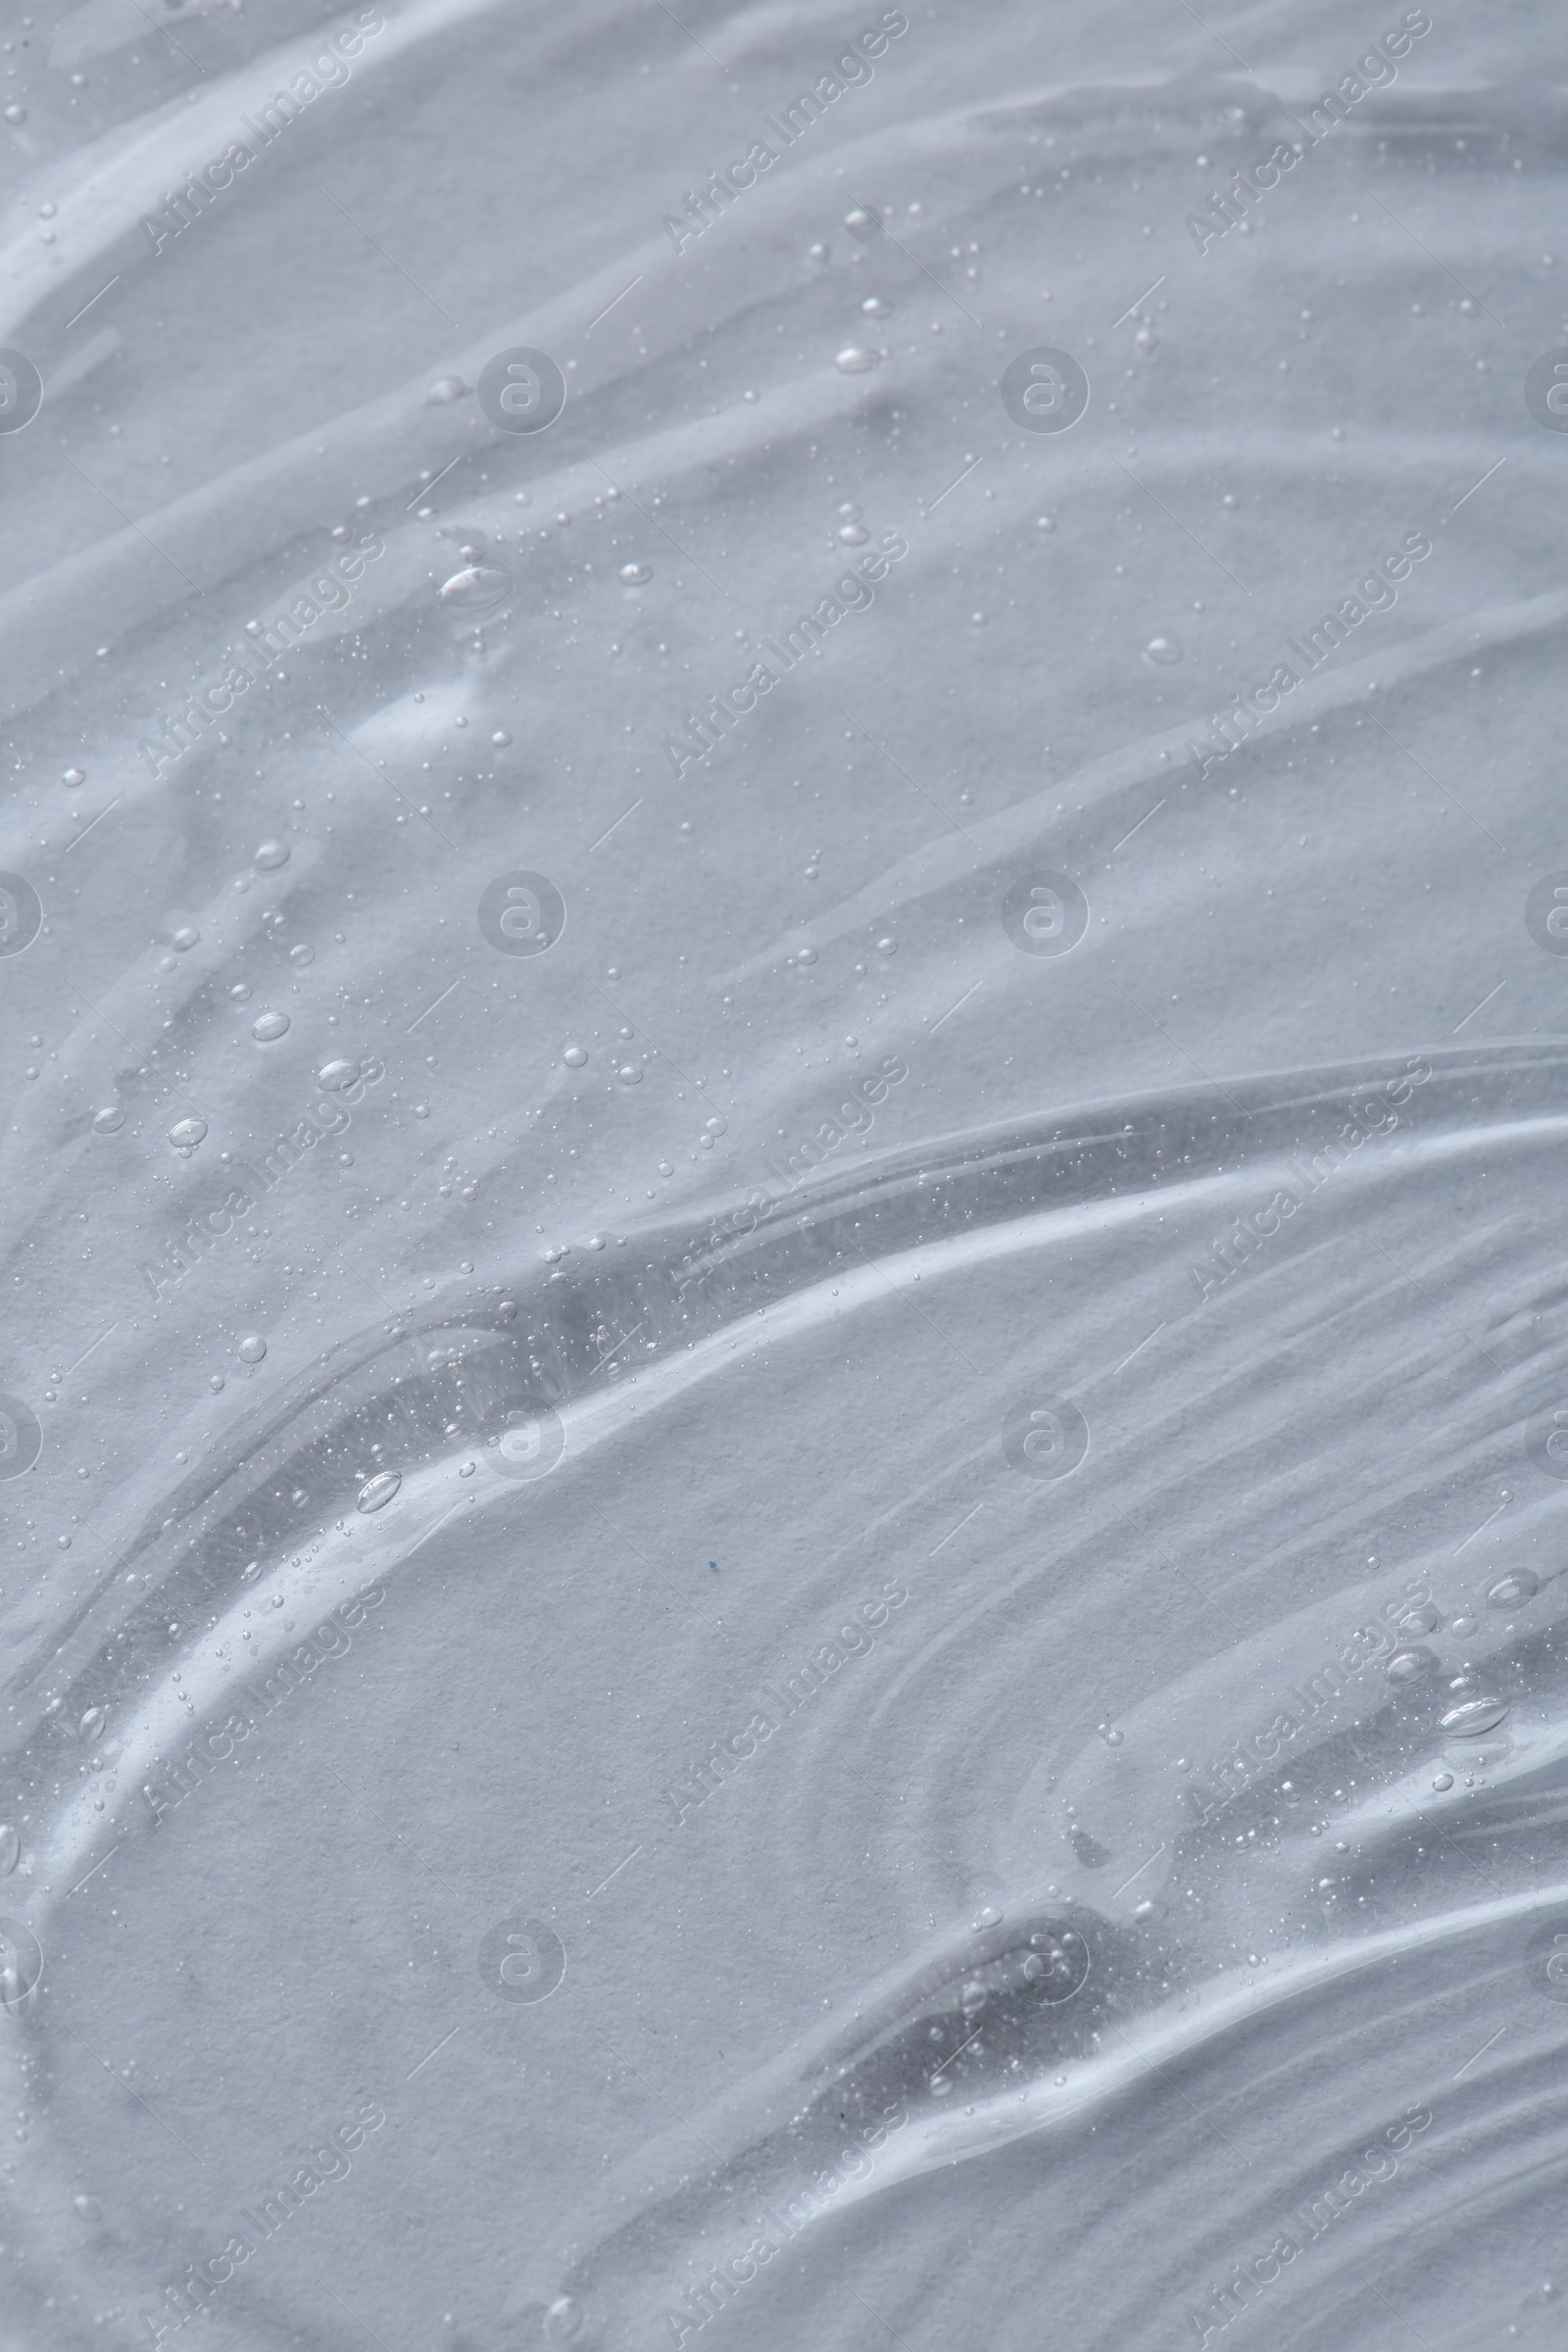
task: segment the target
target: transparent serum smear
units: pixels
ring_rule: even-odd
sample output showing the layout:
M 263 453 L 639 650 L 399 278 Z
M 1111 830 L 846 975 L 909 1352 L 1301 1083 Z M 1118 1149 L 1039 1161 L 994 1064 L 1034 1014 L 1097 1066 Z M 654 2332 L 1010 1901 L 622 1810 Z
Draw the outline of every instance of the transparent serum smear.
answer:
M 901 2180 L 1094 2113 L 1139 2079 L 1151 2053 L 1198 2046 L 1238 2021 L 1411 1941 L 1460 1933 L 1482 1913 L 1442 1912 L 1353 1939 L 1325 1925 L 1312 1886 L 1323 1848 L 1304 1815 L 1351 1812 L 1362 1844 L 1404 1835 L 1400 1801 L 1456 1747 L 1485 1753 L 1488 1789 L 1549 1772 L 1564 1742 L 1543 1645 L 1563 1589 L 1518 1565 L 1500 1602 L 1433 1572 L 1431 1602 L 1402 1576 L 1318 1605 L 1172 1685 L 1065 1767 L 1026 1785 L 1016 1814 L 1004 1924 L 946 1937 L 916 1966 L 888 1978 L 814 2054 L 792 2056 L 703 2128 L 719 2160 L 694 2174 L 688 2143 L 618 2183 L 597 2226 L 518 2279 L 514 2308 L 540 2328 L 598 2328 L 612 2347 L 691 2288 L 705 2262 L 758 2262 L 733 2240 L 765 2203 L 794 2236 Z M 1042 1248 L 1089 1215 L 1133 1214 L 1332 1131 L 1368 1080 L 1343 1069 L 1183 1091 L 940 1144 L 801 1189 L 754 1224 L 735 1203 L 641 1235 L 603 1271 L 524 1281 L 344 1346 L 254 1417 L 213 1466 L 150 1507 L 115 1569 L 12 1682 L 0 1819 L 21 1829 L 5 1907 L 48 1949 L 59 1906 L 108 1839 L 154 1833 L 141 1789 L 285 1650 L 291 1613 L 323 1614 L 409 1557 L 454 1510 L 517 1499 L 517 1483 L 572 1459 L 749 1347 L 880 1293 L 870 1256 L 960 1270 L 987 1250 Z M 1459 1150 L 1465 1138 L 1553 1129 L 1566 1092 L 1560 1054 L 1502 1050 L 1442 1059 L 1412 1105 L 1413 1151 Z M 1298 1727 L 1288 1762 L 1308 1796 L 1294 1809 L 1258 1750 L 1263 1692 L 1296 1687 L 1363 1625 L 1380 1628 L 1365 1665 Z M 85 1744 L 118 1786 L 99 1813 L 75 1771 Z M 47 2021 L 47 1975 L 9 2048 L 19 2064 Z M 640 1370 L 615 1383 L 606 1352 L 635 1330 Z M 1537 1886 L 1483 1907 L 1496 1918 L 1554 1899 Z M 1421 1649 L 1434 1660 L 1407 1682 L 1387 1680 L 1388 1661 Z M 1255 1763 L 1227 1785 L 1212 1768 L 1241 1740 Z M 1195 1809 L 1177 1760 L 1209 1770 L 1210 1794 Z M 1370 1726 L 1370 1761 L 1350 1769 L 1337 1743 Z M 65 2164 L 34 2139 L 34 2180 Z M 1478 1702 L 1508 1710 L 1472 1735 Z M 1547 1691 L 1546 1729 L 1523 1722 Z M 1447 1808 L 1471 1801 L 1460 1770 Z
M 1004 1924 L 954 1941 L 783 2076 L 765 2075 L 670 2142 L 662 2180 L 653 2160 L 628 2166 L 597 2215 L 516 2292 L 509 2315 L 543 2337 L 613 2352 L 711 2317 L 743 2292 L 760 2295 L 773 2258 L 801 2235 L 893 2184 L 1032 2133 L 1068 2130 L 1104 2111 L 1161 2066 L 1362 1971 L 1528 1917 L 1568 1898 L 1568 1664 L 1560 1635 L 1568 1585 L 1491 1570 L 1474 1594 L 1460 1589 L 1440 1608 L 1422 1576 L 1384 1577 L 1303 1612 L 1126 1716 L 1113 1750 L 1097 1739 L 1055 1784 L 1056 1809 L 1099 1834 L 1055 1832 L 1052 1886 L 1030 1886 Z M 1215 1766 L 1262 1723 L 1260 1693 L 1290 1690 L 1301 1719 L 1288 1757 L 1227 1788 Z M 1492 1898 L 1462 1905 L 1418 1867 L 1438 1812 L 1488 1860 Z M 1488 1702 L 1495 1726 L 1533 1711 L 1530 1725 L 1486 1741 L 1450 1721 L 1475 1684 L 1503 1694 Z M 1325 1634 L 1356 1627 L 1363 1665 L 1323 1679 Z M 1387 1675 L 1416 1633 L 1432 1658 L 1419 1697 Z M 1028 1787 L 1019 1807 L 1018 1867 L 1039 1853 L 1041 1789 Z M 1559 1831 L 1558 1877 L 1544 1885 L 1537 1831 Z M 1388 1890 L 1371 1929 L 1354 1905 L 1367 1879 Z M 693 2133 L 719 2152 L 710 2166 L 692 2165 Z M 1201 1752 L 1215 1787 L 1195 1780 L 1185 1751 Z M 1335 1862 L 1336 1896 L 1325 1900 L 1324 1863 Z M 1539 1628 L 1521 1624 L 1521 1603 L 1544 1616 Z
M 213 1467 L 153 1505 L 115 1568 L 12 1682 L 0 1819 L 32 1818 L 25 1881 L 86 1864 L 91 1839 L 116 1826 L 75 1806 L 46 1830 L 35 1797 L 85 1719 L 101 1709 L 116 1742 L 143 1716 L 142 1756 L 220 1704 L 229 1669 L 214 1647 L 255 1668 L 287 1644 L 260 1624 L 240 1648 L 243 1616 L 261 1584 L 279 1579 L 289 1600 L 330 1607 L 368 1573 L 408 1556 L 449 1510 L 514 1493 L 509 1436 L 557 1420 L 574 1447 L 596 1444 L 634 1412 L 719 1369 L 760 1313 L 777 1335 L 878 1295 L 868 1258 L 908 1253 L 933 1269 L 1037 1246 L 1084 1215 L 1145 1213 L 1146 1203 L 1333 1132 L 1367 1082 L 1345 1070 L 1185 1090 L 1087 1111 L 1081 1118 L 964 1136 L 806 1188 L 774 1204 L 765 1221 L 736 1204 L 636 1237 L 625 1260 L 602 1272 L 500 1285 L 492 1296 L 343 1345 L 237 1433 Z M 1446 1056 L 1414 1100 L 1431 1147 L 1528 1114 L 1550 1123 L 1568 1092 L 1561 1055 L 1506 1050 Z M 627 1333 L 644 1369 L 641 1398 L 615 1377 Z M 494 1475 L 469 1488 L 459 1476 L 468 1457 Z
M 1094 2050 L 1106 2020 L 1148 1998 L 1132 1943 L 1090 1915 L 1059 1907 L 975 1933 L 900 1982 L 889 1983 L 808 2058 L 774 2068 L 677 2136 L 628 2166 L 567 2243 L 531 2269 L 508 2307 L 509 2324 L 539 2339 L 605 2349 L 669 2338 L 670 2314 L 677 2331 L 736 2299 L 798 2237 L 894 2181 L 950 2160 L 952 2115 L 1007 2097 Z M 697 2138 L 716 2152 L 709 2164 L 690 2159 Z

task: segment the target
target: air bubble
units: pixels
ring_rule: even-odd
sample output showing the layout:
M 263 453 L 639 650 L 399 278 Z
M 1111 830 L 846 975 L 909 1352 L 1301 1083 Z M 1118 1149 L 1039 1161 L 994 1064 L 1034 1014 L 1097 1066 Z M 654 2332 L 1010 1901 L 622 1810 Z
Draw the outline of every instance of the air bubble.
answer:
M 498 565 L 476 564 L 468 565 L 447 579 L 438 590 L 438 600 L 443 608 L 467 612 L 479 612 L 493 609 L 508 600 L 513 593 L 514 583 L 510 572 Z
M 258 869 L 265 872 L 276 870 L 289 862 L 290 853 L 288 846 L 278 840 L 269 840 L 260 845 L 255 853 L 253 862 Z
M 182 926 L 172 934 L 172 944 L 176 951 L 185 953 L 199 944 L 200 934 L 194 926 Z
M 1489 1606 L 1497 1609 L 1508 1609 L 1534 1599 L 1542 1590 L 1539 1578 L 1530 1570 L 1520 1570 L 1502 1578 L 1490 1589 L 1488 1595 Z
M 462 377 L 454 374 L 441 376 L 432 383 L 426 393 L 424 405 L 450 405 L 467 396 L 470 389 Z
M 169 1132 L 169 1141 L 175 1150 L 187 1156 L 199 1146 L 209 1132 L 207 1123 L 199 1117 L 191 1116 L 177 1122 Z
M 1449 1737 L 1471 1739 L 1482 1737 L 1501 1723 L 1509 1711 L 1508 1701 L 1475 1697 L 1449 1709 L 1441 1719 L 1439 1729 Z
M 623 1084 L 634 1085 L 642 1082 L 643 1074 L 642 1070 L 634 1064 L 626 1063 L 618 1068 L 616 1074 Z
M 237 1351 L 240 1359 L 248 1363 L 257 1363 L 264 1359 L 267 1353 L 267 1344 L 263 1338 L 258 1335 L 249 1335 L 240 1342 Z
M 318 1085 L 327 1091 L 341 1091 L 353 1083 L 360 1076 L 360 1065 L 356 1060 L 340 1057 L 328 1061 L 317 1073 Z
M 390 1471 L 374 1475 L 361 1487 L 356 1499 L 358 1509 L 368 1516 L 385 1507 L 398 1493 L 401 1485 L 401 1474 Z
M 573 1044 L 565 1047 L 562 1057 L 565 1066 L 572 1069 L 579 1069 L 586 1065 L 589 1057 L 585 1049 L 578 1045 Z
M 262 1043 L 275 1042 L 287 1032 L 290 1026 L 289 1016 L 279 1011 L 272 1011 L 262 1015 L 253 1023 L 251 1034 L 256 1041 Z
M 847 230 L 857 238 L 863 241 L 877 234 L 882 225 L 880 217 L 874 209 L 866 207 L 856 207 L 846 215 L 844 224 Z
M 1176 638 L 1166 635 L 1156 635 L 1149 643 L 1145 650 L 1148 659 L 1157 663 L 1168 664 L 1180 662 L 1183 658 L 1183 651 Z
M 75 788 L 86 781 L 85 771 L 79 767 L 72 766 L 63 771 L 62 781 L 67 787 Z
M 124 1125 L 125 1114 L 122 1108 L 117 1104 L 103 1106 L 95 1115 L 92 1124 L 95 1132 L 101 1135 L 109 1135 L 117 1132 Z
M 1397 1650 L 1389 1659 L 1386 1669 L 1386 1680 L 1396 1688 L 1408 1687 L 1424 1680 L 1437 1670 L 1439 1662 L 1434 1652 L 1427 1647 L 1418 1645 Z
M 647 583 L 653 576 L 652 567 L 644 563 L 629 562 L 620 567 L 618 576 L 622 584 L 629 586 L 639 586 Z
M 878 364 L 878 355 L 867 347 L 851 345 L 839 351 L 835 358 L 835 366 L 842 372 L 865 372 L 874 369 Z

